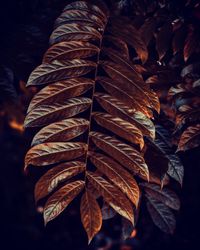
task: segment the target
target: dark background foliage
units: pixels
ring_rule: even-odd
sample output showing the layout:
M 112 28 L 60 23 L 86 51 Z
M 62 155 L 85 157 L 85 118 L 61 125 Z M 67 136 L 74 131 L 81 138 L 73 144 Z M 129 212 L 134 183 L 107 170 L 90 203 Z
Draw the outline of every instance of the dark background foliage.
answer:
M 43 224 L 42 215 L 34 208 L 33 191 L 33 182 L 32 178 L 25 176 L 23 172 L 23 159 L 29 145 L 30 141 L 29 135 L 25 134 L 22 136 L 19 130 L 12 129 L 8 124 L 8 117 L 1 108 L 0 136 L 1 172 L 0 176 L 1 218 L 1 240 L 0 244 L 2 249 L 70 249 L 74 250 L 95 249 L 107 245 L 112 241 L 117 242 L 111 249 L 123 249 L 121 245 L 133 246 L 125 249 L 179 249 L 184 250 L 198 247 L 200 234 L 198 217 L 200 209 L 199 199 L 200 181 L 200 168 L 199 148 L 188 151 L 180 156 L 185 168 L 185 175 L 181 197 L 182 204 L 180 212 L 177 215 L 177 228 L 173 236 L 169 236 L 161 232 L 154 226 L 145 210 L 147 208 L 142 207 L 142 216 L 139 221 L 137 229 L 137 236 L 124 243 L 119 244 L 120 226 L 118 222 L 118 218 L 108 221 L 104 227 L 101 234 L 94 240 L 90 247 L 87 246 L 87 242 L 86 235 L 80 223 L 79 212 L 76 208 L 76 204 L 70 205 L 68 213 L 64 213 L 57 219 L 44 228 Z M 0 43 L 0 76 L 7 79 L 6 84 L 11 84 L 12 86 L 10 95 L 5 99 L 7 103 L 12 103 L 13 110 L 17 112 L 18 104 L 15 100 L 16 96 L 20 96 L 22 89 L 19 82 L 26 82 L 29 74 L 41 61 L 43 54 L 48 47 L 48 39 L 53 27 L 54 21 L 68 1 L 60 0 L 7 0 L 1 2 L 0 14 L 1 18 L 0 23 L 1 36 Z M 181 1 L 171 1 L 174 6 L 174 10 L 181 9 Z M 125 10 L 126 14 L 129 15 L 129 7 L 132 1 L 123 1 L 127 6 Z M 22 103 L 26 106 L 29 98 Z M 184 13 L 190 18 L 192 18 L 190 13 Z M 3 94 L 1 90 L 1 103 Z

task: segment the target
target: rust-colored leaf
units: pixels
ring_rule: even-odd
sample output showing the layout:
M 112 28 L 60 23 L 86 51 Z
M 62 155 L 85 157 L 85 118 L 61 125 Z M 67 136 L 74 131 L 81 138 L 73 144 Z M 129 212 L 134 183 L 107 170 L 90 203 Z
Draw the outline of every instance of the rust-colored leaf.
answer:
M 149 173 L 148 168 L 143 158 L 137 150 L 136 150 L 131 146 L 122 142 L 121 141 L 114 138 L 98 132 L 91 132 L 90 135 L 91 138 L 96 145 L 98 147 L 102 150 L 107 154 L 116 160 L 120 163 L 126 168 L 133 172 L 133 173 L 142 177 L 148 180 L 149 178 Z
M 134 224 L 134 218 L 133 209 L 128 199 L 121 191 L 107 181 L 102 177 L 98 175 L 88 171 L 87 173 L 87 177 L 88 179 L 94 186 L 103 197 L 108 204 L 118 213 L 122 216 L 126 218 L 133 224 Z
M 81 118 L 70 118 L 72 119 L 68 119 L 53 123 L 45 127 L 38 132 L 34 137 L 32 141 L 32 146 L 46 142 L 57 142 L 55 141 L 64 142 L 69 141 L 85 132 L 88 129 L 89 125 L 89 121 L 85 119 Z
M 79 78 L 73 78 L 75 79 L 70 79 L 59 82 L 56 82 L 52 84 L 47 86 L 38 92 L 32 99 L 27 112 L 29 112 L 34 108 L 37 106 L 47 104 L 64 101 L 69 98 L 76 97 L 83 94 L 88 90 L 94 85 L 94 81 L 90 80 L 91 79 Z
M 173 29 L 173 27 L 171 23 L 170 22 L 166 22 L 160 29 L 160 30 L 157 35 L 156 40 L 156 48 L 158 53 L 159 59 L 160 60 L 162 60 L 169 48 L 171 40 Z
M 198 45 L 199 39 L 199 38 L 195 32 L 195 31 L 193 26 L 189 26 L 188 31 L 188 33 L 185 41 L 183 55 L 184 55 L 184 59 L 186 62 L 195 51 Z
M 120 38 L 109 35 L 105 35 L 104 37 L 104 41 L 106 41 L 112 44 L 112 47 L 116 49 L 122 57 L 128 60 L 129 60 L 129 50 L 127 45 L 126 42 L 125 42 L 121 39 Z
M 144 42 L 141 38 L 141 36 L 139 32 L 134 26 L 129 23 L 126 22 L 125 18 L 119 17 L 121 18 L 113 18 L 112 21 L 112 26 L 109 30 L 112 34 L 120 38 L 135 49 L 142 62 L 144 63 L 147 61 L 148 57 L 148 51 L 146 46 Z M 126 28 L 124 28 L 124 25 L 126 25 Z
M 95 92 L 95 97 L 99 104 L 110 114 L 114 116 L 119 117 L 124 120 L 127 121 L 137 127 L 144 135 L 153 139 L 155 138 L 155 129 L 154 125 L 151 120 L 147 118 L 144 114 L 140 112 L 136 112 L 135 110 L 131 109 L 126 105 L 122 102 L 115 98 L 109 95 Z
M 24 125 L 26 128 L 29 127 L 41 127 L 49 124 L 63 119 L 72 117 L 86 110 L 90 107 L 91 103 L 91 99 L 82 97 L 78 98 L 72 98 L 67 100 L 63 102 L 50 104 L 48 105 L 41 105 L 35 108 L 27 114 L 26 119 L 25 117 Z
M 72 9 L 79 10 L 84 10 L 89 11 L 102 18 L 103 21 L 104 19 L 104 23 L 107 19 L 108 14 L 109 16 L 109 12 L 105 5 L 102 3 L 99 7 L 99 3 L 97 0 L 98 5 L 94 4 L 91 4 L 87 1 L 76 1 L 69 4 L 64 8 L 64 12 L 68 10 L 74 10 Z
M 139 199 L 139 188 L 134 178 L 121 166 L 116 162 L 110 158 L 101 154 L 95 153 L 93 153 L 90 157 L 91 162 L 96 166 L 98 170 L 99 170 L 106 176 L 107 176 L 110 181 L 115 185 L 124 193 L 125 193 L 132 203 L 137 207 Z
M 81 220 L 84 227 L 87 233 L 88 237 L 88 243 L 90 243 L 93 237 L 98 233 L 101 228 L 102 224 L 102 217 L 101 210 L 97 202 L 92 193 L 88 190 L 86 190 L 81 199 L 80 212 L 81 210 Z
M 34 193 L 35 199 L 36 202 L 43 198 L 49 194 L 56 189 L 59 185 L 60 184 L 74 176 L 84 171 L 85 169 L 85 163 L 78 161 L 72 161 L 74 162 L 69 162 L 60 164 L 49 170 L 42 176 L 36 184 Z
M 80 193 L 84 186 L 84 181 L 79 181 L 81 180 L 77 181 L 67 184 L 54 193 L 47 201 L 44 207 L 44 221 L 45 225 L 50 221 L 57 217 L 71 202 L 76 196 Z
M 200 145 L 200 124 L 196 124 L 198 125 L 191 126 L 186 129 L 182 134 L 180 138 L 177 151 L 185 151 L 196 147 Z
M 50 38 L 50 44 L 52 45 L 60 42 L 67 41 L 75 40 L 78 41 L 92 41 L 90 40 L 98 41 L 101 39 L 101 35 L 95 28 L 88 26 L 73 23 L 73 24 L 62 25 L 58 27 L 58 28 L 54 30 Z
M 136 97 L 135 99 L 135 94 L 134 90 L 129 89 L 121 82 L 117 82 L 117 81 L 107 77 L 99 77 L 98 80 L 98 82 L 109 94 L 123 102 L 128 106 L 134 110 L 139 111 L 143 113 L 148 117 L 151 118 L 153 115 L 151 110 L 145 105 L 141 102 L 138 101 Z
M 80 41 L 68 41 L 66 42 L 61 42 L 57 44 L 54 45 L 48 49 L 43 58 L 43 63 L 50 63 L 54 61 L 55 60 L 63 60 L 76 59 L 80 59 L 87 58 L 93 56 L 97 54 L 99 50 L 99 48 L 92 44 L 86 42 Z
M 97 30 L 101 30 L 105 28 L 104 27 L 105 23 L 103 22 L 102 18 L 97 15 L 96 15 L 89 10 L 85 10 L 69 9 L 71 10 L 66 10 L 59 16 L 55 22 L 54 27 L 56 28 L 62 25 L 68 25 L 68 24 L 73 22 L 75 24 L 82 24 L 96 28 Z
M 74 77 L 78 77 L 86 74 L 97 67 L 95 62 L 78 59 L 73 59 L 75 60 L 69 60 L 61 61 L 55 60 L 50 64 L 42 64 L 35 69 L 31 74 L 28 80 L 27 86 L 42 85 L 64 80 Z
M 150 18 L 146 20 L 145 20 L 144 24 L 141 26 L 139 30 L 140 34 L 141 37 L 146 45 L 147 47 L 149 44 L 149 43 L 153 37 L 154 32 L 156 27 L 156 20 L 154 18 Z
M 57 163 L 63 161 L 67 161 L 75 159 L 85 154 L 87 149 L 87 145 L 85 143 L 75 142 L 64 142 L 66 143 L 59 142 L 55 142 L 53 143 L 46 143 L 37 145 L 30 149 L 27 153 L 25 159 L 25 169 L 29 166 L 27 165 L 43 166 L 52 164 Z
M 134 96 L 136 100 L 140 101 L 144 106 L 151 107 L 151 101 L 149 95 L 148 97 L 149 85 L 144 82 L 140 80 L 139 82 L 135 80 L 135 76 L 134 72 L 130 71 L 130 69 L 123 66 L 119 64 L 114 63 L 109 61 L 104 61 L 100 63 L 102 64 L 101 65 L 106 72 L 112 79 L 117 81 L 123 83 L 127 90 L 128 89 L 133 93 L 134 91 L 135 95 Z M 141 96 L 143 96 L 143 99 L 141 99 Z
M 112 116 L 112 115 L 100 112 L 95 112 L 94 114 L 93 112 L 93 117 L 98 124 L 103 127 L 110 131 L 111 131 L 122 138 L 123 138 L 130 142 L 135 144 L 139 144 L 141 149 L 143 148 L 144 144 L 143 136 L 141 132 L 137 127 L 130 123 L 118 117 Z

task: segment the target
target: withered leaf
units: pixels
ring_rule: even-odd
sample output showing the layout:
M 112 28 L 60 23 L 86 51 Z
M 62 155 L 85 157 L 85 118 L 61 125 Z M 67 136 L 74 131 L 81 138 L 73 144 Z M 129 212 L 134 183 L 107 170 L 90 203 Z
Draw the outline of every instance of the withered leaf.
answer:
M 67 100 L 63 102 L 43 105 L 36 107 L 31 111 L 28 113 L 25 119 L 24 124 L 25 127 L 41 127 L 49 124 L 63 119 L 72 117 L 86 110 L 90 107 L 91 103 L 91 99 L 83 97 L 78 97 L 80 98 L 72 98 Z
M 31 148 L 27 153 L 25 159 L 25 169 L 29 166 L 27 165 L 43 166 L 52 164 L 57 163 L 63 161 L 67 161 L 75 159 L 85 154 L 87 149 L 87 145 L 85 143 L 77 142 L 55 142 L 51 143 L 46 143 L 37 145 Z
M 34 108 L 39 105 L 50 104 L 53 102 L 59 102 L 64 101 L 69 98 L 76 97 L 84 93 L 88 90 L 94 85 L 94 81 L 90 80 L 91 79 L 79 78 L 73 78 L 75 79 L 70 79 L 59 82 L 56 82 L 49 85 L 45 87 L 36 94 L 31 101 L 27 112 L 29 112 Z
M 121 82 L 117 82 L 117 81 L 107 77 L 99 77 L 97 83 L 101 85 L 109 94 L 123 102 L 128 106 L 134 110 L 139 111 L 143 113 L 148 117 L 151 118 L 153 115 L 151 110 L 145 105 L 137 100 L 137 98 L 135 98 L 135 92 L 129 88 L 125 88 L 127 87 Z
M 199 38 L 195 32 L 194 28 L 191 26 L 189 26 L 188 34 L 185 41 L 183 55 L 184 53 L 184 59 L 186 62 L 195 51 L 198 46 Z
M 146 46 L 144 42 L 141 38 L 141 36 L 139 32 L 134 26 L 129 23 L 127 23 L 125 19 L 121 17 L 122 18 L 113 18 L 111 21 L 112 26 L 109 30 L 111 33 L 112 34 L 120 38 L 135 49 L 142 62 L 144 63 L 147 61 L 148 57 L 148 51 Z M 126 25 L 126 30 L 124 27 L 125 23 Z
M 61 61 L 55 60 L 50 64 L 42 64 L 35 69 L 31 74 L 28 80 L 27 86 L 42 85 L 48 84 L 53 82 L 65 80 L 70 78 L 82 76 L 82 75 L 86 74 L 92 70 L 96 68 L 96 63 L 92 62 L 93 61 L 88 61 L 81 59 L 75 59 L 73 60 L 67 60 Z
M 94 186 L 103 197 L 108 204 L 118 213 L 122 216 L 126 218 L 133 224 L 134 224 L 134 217 L 133 210 L 132 206 L 130 202 L 122 192 L 117 188 L 111 184 L 102 177 L 98 175 L 91 172 L 87 171 L 87 177 L 88 179 Z
M 53 123 L 49 125 L 40 130 L 34 137 L 32 141 L 32 146 L 46 142 L 57 142 L 55 141 L 64 142 L 69 141 L 74 138 L 77 137 L 83 133 L 88 129 L 89 125 L 89 121 L 85 119 L 81 118 L 72 118 Z
M 35 199 L 36 202 L 49 194 L 57 188 L 59 184 L 84 171 L 85 169 L 85 163 L 78 161 L 72 161 L 74 162 L 69 162 L 60 164 L 49 170 L 42 176 L 36 184 L 34 193 Z
M 99 104 L 110 114 L 114 116 L 119 117 L 124 120 L 127 121 L 137 127 L 144 135 L 153 139 L 155 138 L 155 129 L 154 125 L 151 120 L 146 117 L 143 113 L 139 112 L 137 112 L 117 99 L 109 95 L 95 92 L 95 97 Z
M 129 145 L 124 143 L 119 140 L 107 135 L 97 132 L 92 132 L 91 131 L 90 136 L 92 140 L 96 145 L 98 147 L 110 156 L 120 163 L 126 168 L 133 172 L 133 173 L 138 175 L 148 180 L 149 178 L 149 173 L 148 168 L 142 156 L 139 152 Z
M 71 202 L 76 196 L 80 193 L 84 186 L 84 181 L 78 180 L 80 181 L 75 181 L 71 183 L 67 184 L 54 193 L 47 201 L 44 207 L 44 219 L 45 225 L 50 221 L 57 217 Z
M 182 134 L 180 138 L 177 151 L 185 151 L 196 147 L 200 145 L 200 124 L 196 124 L 198 125 L 190 126 L 182 133 Z
M 54 45 L 48 49 L 43 58 L 43 63 L 50 63 L 54 61 L 55 60 L 63 60 L 76 59 L 80 59 L 87 58 L 93 56 L 97 54 L 99 50 L 99 48 L 92 44 L 86 42 L 80 41 L 67 41 L 65 42 L 61 42 L 57 44 Z
M 146 20 L 145 20 L 144 24 L 141 26 L 139 30 L 141 37 L 146 45 L 147 47 L 149 44 L 149 43 L 153 37 L 153 34 L 155 30 L 156 26 L 156 20 L 154 18 L 150 18 Z
M 101 210 L 98 204 L 98 203 L 91 192 L 87 189 L 86 190 L 81 199 L 80 212 L 81 210 L 81 220 L 84 227 L 87 233 L 88 237 L 88 243 L 90 243 L 90 242 L 94 236 L 98 233 L 101 228 L 102 224 L 102 217 Z
M 172 24 L 170 22 L 166 22 L 161 28 L 156 38 L 156 48 L 159 56 L 159 60 L 162 60 L 169 48 L 171 40 L 173 29 Z
M 94 28 L 89 26 L 78 24 L 72 23 L 74 24 L 65 24 L 60 26 L 56 29 L 53 32 L 50 38 L 50 44 L 52 45 L 60 42 L 73 40 L 80 41 L 92 41 L 90 40 L 99 41 L 101 38 L 101 34 Z
M 118 117 L 112 116 L 112 115 L 100 112 L 94 112 L 93 115 L 93 117 L 98 124 L 119 136 L 122 138 L 123 138 L 130 142 L 135 144 L 139 144 L 141 149 L 143 148 L 144 144 L 143 136 L 141 132 L 137 127 L 130 123 Z
M 96 166 L 98 170 L 99 170 L 106 176 L 107 176 L 110 181 L 115 185 L 124 193 L 125 193 L 132 203 L 137 207 L 139 199 L 139 188 L 134 178 L 121 166 L 116 162 L 110 158 L 106 156 L 102 155 L 104 154 L 93 153 L 90 157 L 91 162 Z
M 60 26 L 65 24 L 66 25 L 70 23 L 79 24 L 85 24 L 86 26 L 90 26 L 95 28 L 98 29 L 103 30 L 104 28 L 105 23 L 103 22 L 102 18 L 97 15 L 96 15 L 89 10 L 83 10 L 72 9 L 68 10 L 65 10 L 56 20 L 54 26 L 56 28 Z
M 106 23 L 107 17 L 109 14 L 108 10 L 104 4 L 102 7 L 102 4 L 99 6 L 95 4 L 90 4 L 89 2 L 83 1 L 76 1 L 69 4 L 65 7 L 63 11 L 71 10 L 75 9 L 76 10 L 84 10 L 89 11 L 95 14 L 96 15 L 101 17 Z M 98 3 L 99 5 L 99 2 Z

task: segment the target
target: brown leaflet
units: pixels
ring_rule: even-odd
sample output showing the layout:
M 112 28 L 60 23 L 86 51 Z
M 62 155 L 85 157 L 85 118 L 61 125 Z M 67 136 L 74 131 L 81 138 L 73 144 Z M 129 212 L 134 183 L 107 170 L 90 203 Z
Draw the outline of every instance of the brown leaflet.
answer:
M 25 119 L 24 124 L 25 127 L 41 127 L 60 120 L 67 118 L 72 117 L 86 110 L 90 107 L 91 103 L 91 99 L 83 97 L 78 97 L 80 98 L 73 98 L 69 99 L 64 102 L 43 105 L 36 107 L 31 111 L 28 113 Z
M 84 75 L 88 73 L 96 68 L 96 63 L 89 61 L 79 59 L 75 59 L 73 60 L 66 60 L 61 62 L 56 60 L 52 62 L 54 63 L 48 64 L 42 64 L 35 69 L 31 74 L 28 80 L 27 86 L 42 85 L 64 80 L 71 78 L 78 77 Z
M 122 83 L 125 85 L 126 89 L 129 89 L 135 93 L 134 98 L 144 106 L 150 107 L 151 108 L 157 110 L 154 106 L 154 102 L 152 102 L 151 97 L 151 90 L 149 89 L 149 85 L 147 84 L 143 81 L 136 81 L 134 74 L 131 70 L 126 67 L 119 64 L 114 63 L 110 61 L 102 61 L 100 64 L 106 72 L 112 79 Z
M 98 2 L 97 1 L 97 5 L 88 3 L 89 2 L 83 1 L 76 1 L 67 5 L 64 9 L 64 11 L 76 9 L 74 10 L 84 10 L 89 11 L 98 16 L 106 23 L 107 17 L 109 14 L 109 12 L 105 5 L 105 4 L 99 6 Z
M 144 84 L 144 82 L 141 74 L 139 72 L 138 74 L 137 68 L 130 60 L 125 57 L 124 59 L 123 55 L 120 52 L 111 48 L 103 48 L 103 53 L 110 58 L 110 59 L 118 64 L 120 64 L 127 68 L 128 69 L 133 73 L 133 77 L 135 77 L 135 81 L 137 82 L 141 82 L 141 84 Z
M 114 116 L 119 117 L 124 120 L 129 122 L 138 128 L 144 135 L 153 139 L 155 138 L 155 129 L 154 125 L 151 120 L 146 117 L 145 115 L 140 112 L 136 112 L 117 99 L 109 95 L 100 93 L 95 93 L 95 97 L 99 104 L 109 113 Z
M 102 217 L 101 210 L 98 203 L 92 193 L 88 190 L 87 189 L 83 195 L 82 195 L 80 208 L 81 216 L 81 220 L 86 232 L 87 232 L 88 238 L 88 244 L 89 244 L 93 237 L 100 231 L 102 224 Z
M 97 132 L 90 132 L 90 137 L 97 147 L 103 151 L 117 161 L 123 165 L 121 166 L 123 166 L 131 171 L 136 175 L 140 176 L 148 181 L 149 177 L 149 173 L 148 168 L 143 158 L 140 154 L 140 152 L 139 152 L 132 147 L 110 136 Z
M 97 54 L 99 50 L 99 48 L 94 45 L 87 42 L 79 41 L 67 41 L 65 42 L 61 42 L 50 47 L 45 54 L 43 58 L 43 63 L 50 63 L 54 61 L 52 60 L 61 60 L 78 59 L 82 59 L 93 56 Z
M 81 118 L 70 118 L 72 119 L 68 119 L 60 121 L 55 123 L 51 123 L 51 124 L 41 129 L 34 137 L 31 144 L 32 146 L 46 142 L 57 142 L 55 141 L 64 142 L 69 141 L 85 132 L 88 129 L 89 125 L 89 121 L 85 119 Z
M 50 45 L 51 45 L 64 41 L 69 41 L 73 40 L 82 41 L 100 41 L 101 37 L 101 35 L 96 29 L 92 27 L 79 24 L 64 24 L 55 29 L 51 35 L 50 40 Z
M 139 185 L 144 188 L 146 193 L 150 196 L 148 197 L 152 197 L 163 203 L 167 206 L 175 210 L 179 210 L 180 208 L 180 201 L 177 195 L 171 190 L 167 188 L 162 188 L 158 185 L 150 183 L 143 183 Z
M 196 124 L 198 125 L 191 126 L 186 129 L 182 134 L 180 138 L 177 151 L 185 151 L 196 147 L 199 146 L 200 142 L 200 124 Z
M 134 90 L 139 92 L 142 94 L 146 89 L 146 91 L 149 90 L 149 85 L 144 82 L 131 68 L 124 64 L 125 65 L 123 65 L 118 62 L 118 63 L 110 61 L 101 61 L 100 63 L 103 68 L 110 77 L 115 80 L 121 81 L 125 84 L 127 84 L 132 90 L 134 87 Z
M 94 81 L 84 78 L 72 78 L 74 79 L 70 79 L 59 82 L 56 82 L 49 85 L 40 90 L 32 99 L 27 112 L 29 112 L 37 106 L 56 102 L 60 102 L 65 100 L 69 98 L 76 97 L 80 95 L 81 95 L 87 91 L 94 85 Z
M 44 207 L 44 219 L 45 225 L 50 221 L 57 217 L 71 202 L 76 196 L 80 193 L 84 186 L 84 181 L 80 181 L 82 180 L 78 181 L 75 181 L 71 183 L 67 184 L 54 193 L 47 201 Z
M 146 46 L 144 42 L 141 38 L 139 31 L 133 26 L 129 23 L 124 22 L 124 19 L 122 18 L 118 19 L 114 18 L 111 21 L 112 26 L 113 27 L 109 28 L 109 32 L 115 36 L 116 36 L 120 38 L 135 49 L 143 64 L 144 63 L 147 61 L 148 57 L 148 51 Z M 124 25 L 126 25 L 126 28 L 124 28 Z
M 112 49 L 114 47 L 119 53 L 124 58 L 128 60 L 129 60 L 129 50 L 127 45 L 126 42 L 125 42 L 121 39 L 120 38 L 109 35 L 105 35 L 104 38 L 103 42 L 106 43 L 110 43 L 108 44 L 112 43 L 111 44 Z
M 34 195 L 36 203 L 37 202 L 49 194 L 56 189 L 59 185 L 60 184 L 74 176 L 75 176 L 81 173 L 85 170 L 85 163 L 78 161 L 72 161 L 74 162 L 69 162 L 60 164 L 51 169 L 44 174 L 38 181 L 35 186 Z
M 114 133 L 122 138 L 123 138 L 130 142 L 135 144 L 139 144 L 141 149 L 143 148 L 144 144 L 143 136 L 141 132 L 137 127 L 126 121 L 121 119 L 121 118 L 113 116 L 109 114 L 98 112 L 94 112 L 93 115 L 93 117 L 98 124 L 103 127 Z
M 159 60 L 162 60 L 169 48 L 173 31 L 173 27 L 171 23 L 170 22 L 166 22 L 160 29 L 157 35 L 156 40 L 156 48 L 159 56 Z
M 157 93 L 152 90 L 151 90 L 147 92 L 145 91 L 148 96 L 149 96 L 151 104 L 152 109 L 154 109 L 159 115 L 160 111 L 160 103 Z
M 29 165 L 40 166 L 44 166 L 56 163 L 63 161 L 67 161 L 72 160 L 84 155 L 85 154 L 87 150 L 87 146 L 85 143 L 77 142 L 55 142 L 53 143 L 46 143 L 37 145 L 31 148 L 27 153 L 25 157 L 25 171 L 28 166 Z
M 174 36 L 172 42 L 173 53 L 174 55 L 178 52 L 183 49 L 184 45 L 185 38 L 186 34 L 186 30 L 184 25 L 182 26 L 174 32 Z
M 150 118 L 153 116 L 152 112 L 146 105 L 142 105 L 135 97 L 135 93 L 133 90 L 126 88 L 126 86 L 121 82 L 117 82 L 117 81 L 107 77 L 99 77 L 98 76 L 97 81 L 109 94 L 125 103 L 126 104 L 131 108 L 137 111 L 139 111 L 143 113 L 148 117 Z
M 140 28 L 139 30 L 140 34 L 140 35 L 142 39 L 146 45 L 147 46 L 148 46 L 150 42 L 153 37 L 154 32 L 156 27 L 156 22 L 155 18 L 151 17 L 153 18 L 148 18 Z
M 105 23 L 101 20 L 103 19 L 99 17 L 98 16 L 93 14 L 91 11 L 85 10 L 79 10 L 76 9 L 72 10 L 67 10 L 62 13 L 56 20 L 54 26 L 56 28 L 59 26 L 66 24 L 66 25 L 70 23 L 79 24 L 85 24 L 86 26 L 90 26 L 100 30 L 104 29 L 104 27 Z
M 147 194 L 145 194 L 145 196 L 147 199 L 147 208 L 153 221 L 155 224 L 157 226 L 163 231 L 170 234 L 173 234 L 174 230 L 175 230 L 176 222 L 174 215 L 170 209 L 164 204 L 157 200 Z
M 91 172 L 87 171 L 87 177 L 88 179 L 94 186 L 103 197 L 106 202 L 118 213 L 122 216 L 126 218 L 133 224 L 134 224 L 134 217 L 133 210 L 132 206 L 130 202 L 122 192 L 117 188 L 100 176 Z
M 199 40 L 199 38 L 195 32 L 195 31 L 193 26 L 189 26 L 188 31 L 188 33 L 185 41 L 183 53 L 184 57 L 184 59 L 186 62 L 195 51 L 198 46 Z
M 97 167 L 97 169 L 101 171 L 105 176 L 125 194 L 136 207 L 138 206 L 139 196 L 139 188 L 135 180 L 129 172 L 128 172 L 120 165 L 116 162 L 110 158 L 101 154 L 96 153 L 92 153 L 90 157 L 91 162 Z

